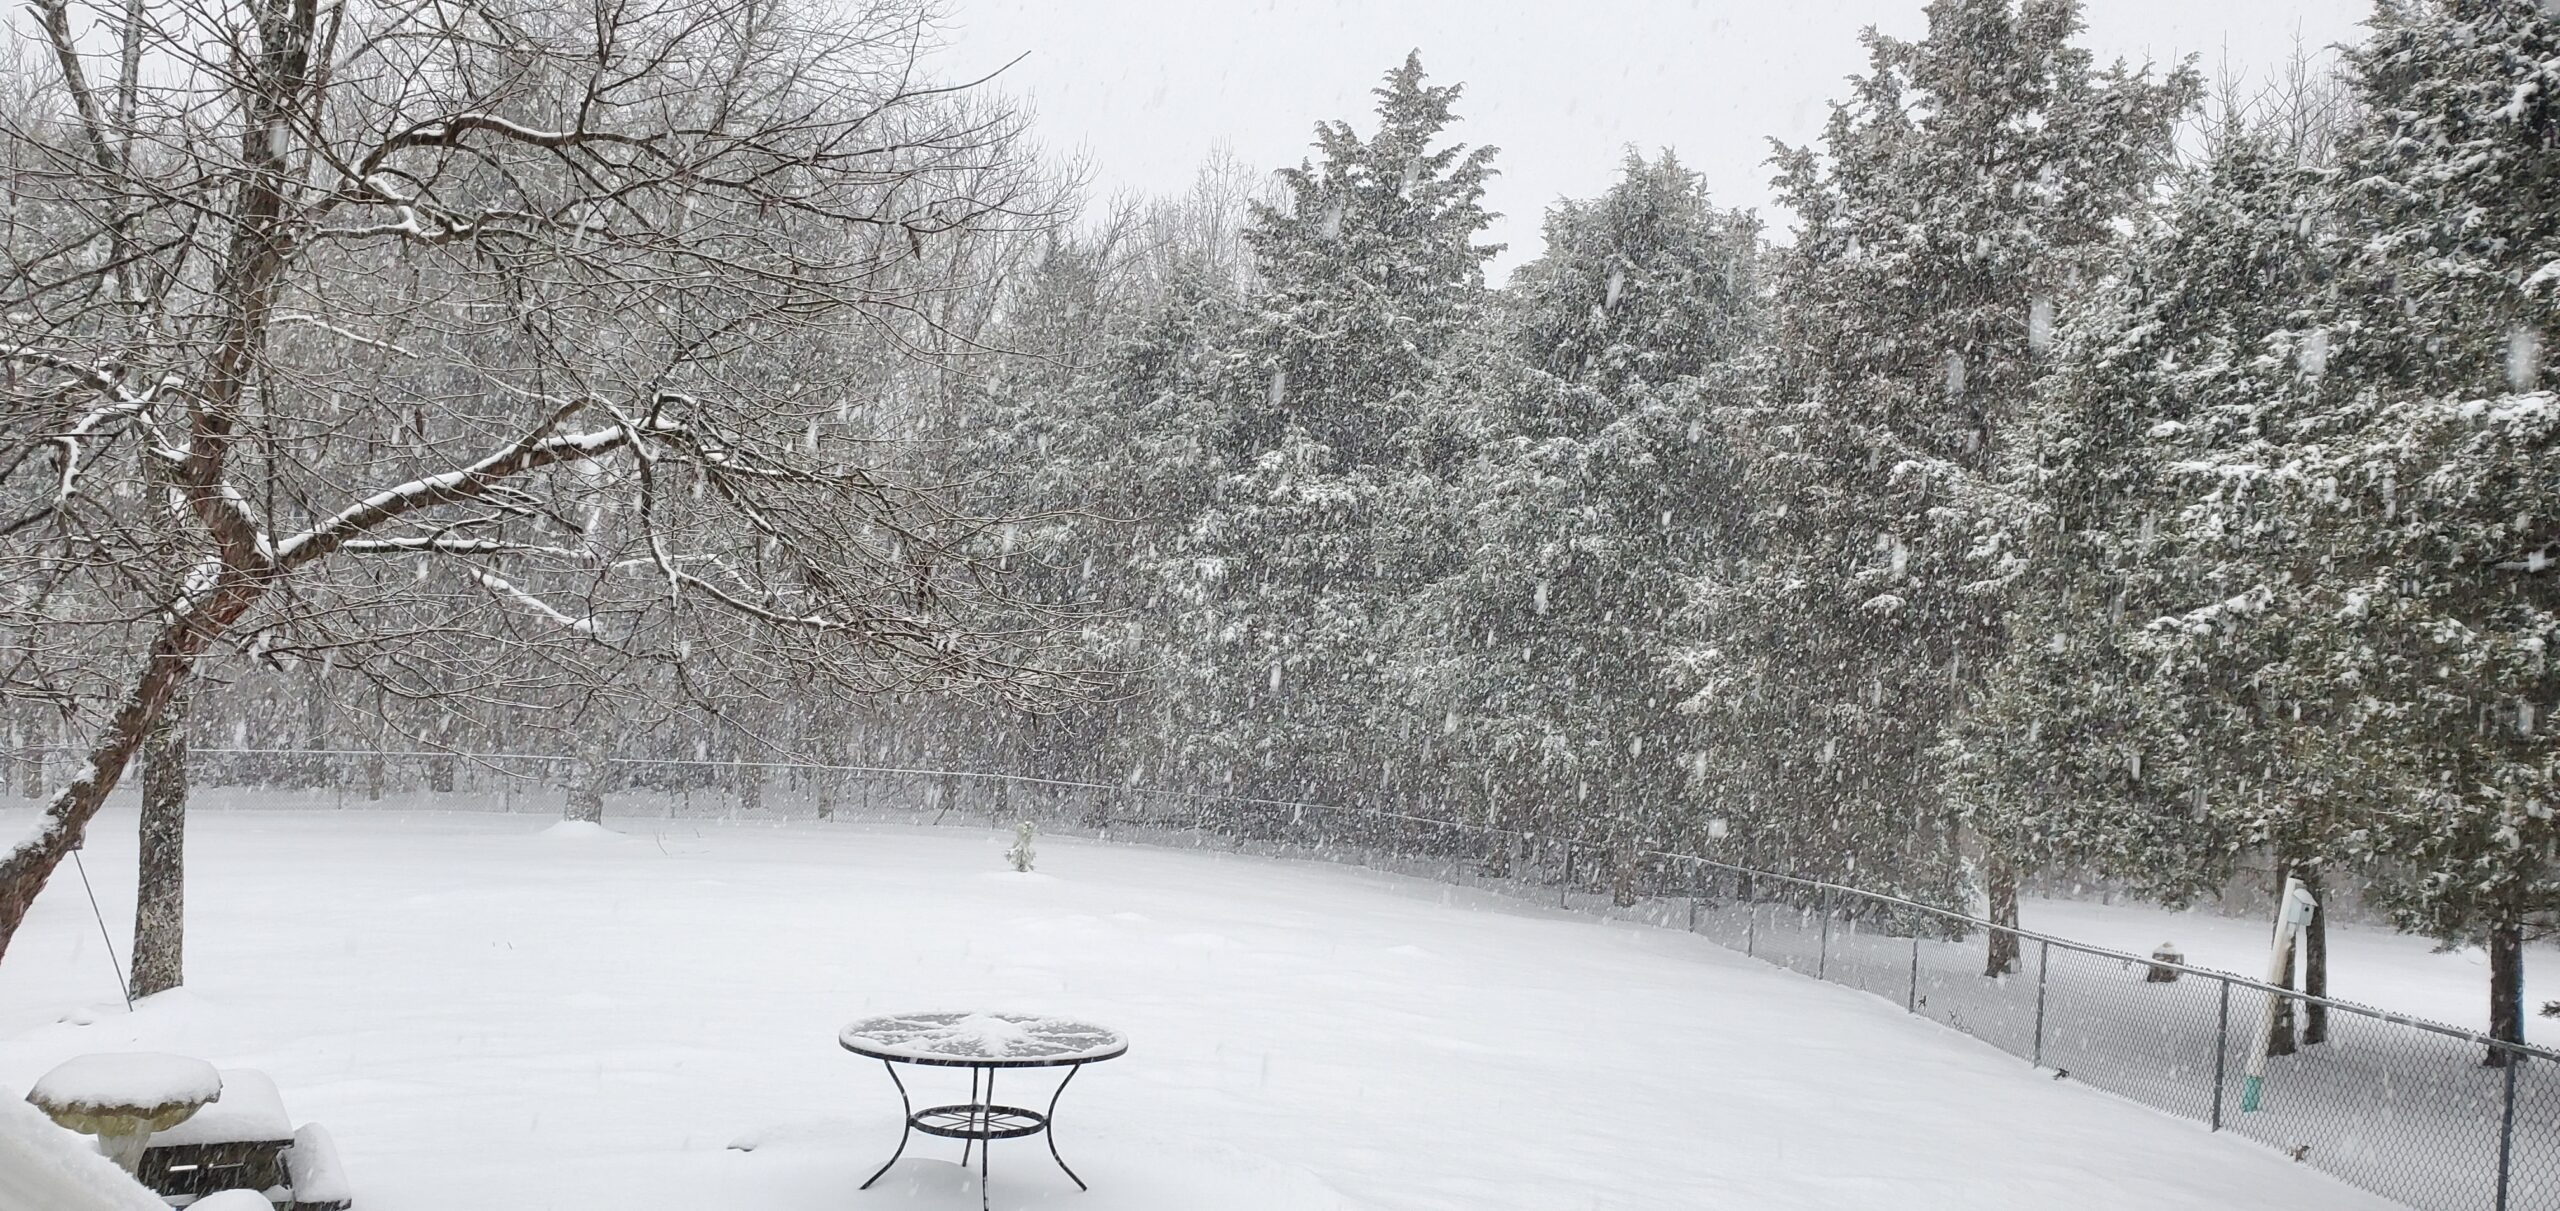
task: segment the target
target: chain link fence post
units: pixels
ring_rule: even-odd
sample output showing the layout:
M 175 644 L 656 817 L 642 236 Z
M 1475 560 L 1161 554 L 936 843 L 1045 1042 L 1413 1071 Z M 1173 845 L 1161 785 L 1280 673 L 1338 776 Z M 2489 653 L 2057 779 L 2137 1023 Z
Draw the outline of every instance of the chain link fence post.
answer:
M 2031 1067 L 2041 1067 L 2045 1032 L 2046 1007 L 2050 951 L 2051 945 L 2049 940 L 2041 940 L 2039 952 L 2039 966 L 2034 1019 Z
M 1745 914 L 1746 927 L 1745 940 L 1745 956 L 1756 958 L 1756 929 L 1757 911 L 1756 902 L 1748 896 L 1738 897 L 1741 901 Z
M 2526 1055 L 2513 1051 L 2505 1053 L 2503 1068 L 2503 1099 L 2494 1203 L 2495 1211 L 2508 1211 L 2509 1203 L 2517 1076 L 2517 1070 L 2529 1061 Z
M 2213 1092 L 2209 1120 L 2209 1129 L 2217 1132 L 2221 1129 L 2228 1051 L 2231 983 L 2226 979 L 2217 981 L 2219 988 L 2219 1006 L 2213 1072 Z
M 1920 958 L 1920 924 L 1915 920 L 1910 923 L 1911 935 L 1911 953 L 1909 981 L 1906 1003 L 1906 1012 L 1916 1013 L 1917 984 Z
M 1826 885 L 1817 887 L 1816 906 L 1820 924 L 1820 945 L 1817 964 L 1817 979 L 1827 978 L 1827 963 L 1830 935 L 1830 888 Z

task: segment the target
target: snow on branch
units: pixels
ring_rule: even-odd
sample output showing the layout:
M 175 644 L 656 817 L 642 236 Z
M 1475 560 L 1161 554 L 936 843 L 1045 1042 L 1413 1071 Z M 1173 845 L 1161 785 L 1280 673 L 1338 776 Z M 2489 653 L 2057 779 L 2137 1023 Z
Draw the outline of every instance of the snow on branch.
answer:
M 416 479 L 379 492 L 276 544 L 275 563 L 287 568 L 324 557 L 377 525 L 422 509 L 482 499 L 501 487 L 505 480 L 554 464 L 595 457 L 630 444 L 633 430 L 621 424 L 570 434 L 552 433 L 567 417 L 593 400 L 579 399 L 564 406 L 518 440 L 462 468 Z
M 123 421 L 143 428 L 151 455 L 173 464 L 183 456 L 168 445 L 151 416 L 162 389 L 176 387 L 181 381 L 170 377 L 138 393 L 125 386 L 114 363 L 94 364 L 31 346 L 0 348 L 0 360 L 64 373 L 101 396 L 101 400 L 59 431 L 37 435 L 36 441 L 55 450 L 56 476 L 49 503 L 35 514 L 1 529 L 15 530 L 48 512 L 67 507 L 77 491 L 82 472 L 87 468 L 89 446 Z
M 310 326 L 355 343 L 391 352 L 415 360 L 419 354 L 396 343 L 366 336 L 340 325 L 329 322 L 317 316 L 291 312 L 278 312 L 272 318 L 278 323 L 292 323 Z
M 2501 571 L 2518 571 L 2530 574 L 2542 574 L 2560 566 L 2560 541 L 2554 541 L 2526 553 L 2518 559 L 2502 562 L 2495 566 Z
M 474 566 L 467 569 L 467 575 L 475 582 L 502 599 L 510 601 L 550 620 L 575 634 L 590 636 L 596 634 L 597 626 L 595 618 L 570 615 L 486 568 Z
M 471 538 L 439 533 L 388 538 L 352 539 L 341 544 L 339 550 L 350 553 L 423 553 L 477 557 L 512 554 L 549 556 L 584 563 L 598 562 L 596 553 L 586 549 L 485 538 Z

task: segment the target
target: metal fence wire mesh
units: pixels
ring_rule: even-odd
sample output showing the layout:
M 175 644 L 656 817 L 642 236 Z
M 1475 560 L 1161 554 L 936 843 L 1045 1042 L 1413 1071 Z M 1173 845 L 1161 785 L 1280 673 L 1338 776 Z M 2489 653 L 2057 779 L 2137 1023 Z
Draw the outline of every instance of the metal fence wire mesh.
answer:
M 2304 1165 L 2425 1211 L 2560 1211 L 2560 1052 L 2494 1042 L 2476 1033 L 2022 930 L 2014 969 L 1986 974 L 1989 922 L 1857 889 L 1698 858 L 1357 806 L 1280 802 L 971 771 L 754 762 L 614 758 L 606 782 L 619 814 L 696 818 L 791 816 L 981 825 L 1027 820 L 1052 833 L 1353 863 L 1692 933 L 1770 964 L 1865 991 L 2070 1080 L 2264 1144 Z M 198 785 L 257 787 L 274 807 L 386 806 L 554 811 L 575 762 L 547 755 L 195 749 Z M 2259 1107 L 2244 1110 L 2244 1086 L 2272 1010 L 2290 1019 L 2293 1046 L 2265 1057 Z

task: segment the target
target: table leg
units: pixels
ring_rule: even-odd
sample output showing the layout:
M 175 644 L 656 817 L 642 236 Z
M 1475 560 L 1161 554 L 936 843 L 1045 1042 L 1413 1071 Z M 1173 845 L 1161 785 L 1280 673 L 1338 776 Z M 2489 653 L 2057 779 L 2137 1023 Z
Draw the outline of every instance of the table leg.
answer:
M 866 1191 L 899 1160 L 912 1133 L 913 1117 L 911 1103 L 901 1079 L 897 1076 L 894 1064 L 884 1061 L 884 1068 L 889 1074 L 901 1097 L 901 1138 L 896 1150 L 886 1163 L 858 1188 Z
M 990 1183 L 989 1171 L 992 1151 L 992 1140 L 986 1140 L 980 1148 L 982 1211 L 989 1211 Z M 984 1132 L 991 1127 L 993 1106 L 995 1070 L 991 1068 L 986 1070 L 986 1095 L 980 1102 L 980 1116 L 979 1129 Z
M 1058 1151 L 1055 1141 L 1055 1125 L 1056 1105 L 1065 1088 L 1081 1068 L 1081 1064 L 1073 1064 L 1068 1066 L 1068 1072 L 1054 1092 L 1047 1112 L 1047 1121 L 1043 1134 L 1047 1139 L 1054 1161 L 1078 1186 L 1081 1191 L 1089 1191 L 1089 1187 L 1082 1180 L 1063 1160 Z
M 972 1083 L 970 1099 L 972 1107 L 983 1104 L 979 1091 L 980 1070 L 974 1067 L 970 1069 Z M 964 1137 L 964 1149 L 961 1164 L 964 1170 L 969 1163 L 974 1140 Z

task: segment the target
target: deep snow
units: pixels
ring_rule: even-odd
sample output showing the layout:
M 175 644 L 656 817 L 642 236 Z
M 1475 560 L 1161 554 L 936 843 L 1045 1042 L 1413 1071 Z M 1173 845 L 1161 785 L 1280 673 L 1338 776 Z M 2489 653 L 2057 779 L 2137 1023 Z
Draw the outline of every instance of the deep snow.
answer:
M 996 1145 L 994 1205 L 1098 1211 L 1703 1208 L 2376 1208 L 2389 1206 L 2263 1149 L 2045 1075 L 1879 999 L 1755 963 L 1696 936 L 1525 908 L 1465 890 L 1338 867 L 1043 838 L 1037 873 L 1004 870 L 1002 832 L 850 825 L 627 822 L 608 830 L 549 830 L 540 816 L 199 812 L 190 835 L 190 988 L 123 1013 L 80 885 L 69 870 L 45 894 L 0 971 L 0 1098 L 73 1053 L 157 1048 L 273 1074 L 297 1118 L 328 1124 L 365 1211 L 567 1208 L 955 1209 L 977 1205 L 954 1145 L 924 1140 L 869 1194 L 852 1189 L 896 1143 L 896 1098 L 879 1066 L 837 1049 L 836 1030 L 866 1014 L 963 1005 L 1080 1017 L 1126 1031 L 1129 1055 L 1089 1068 L 1062 1102 L 1058 1146 L 1095 1189 L 1080 1196 L 1033 1140 Z M 109 813 L 86 854 L 120 948 L 130 929 L 133 816 Z M 965 1089 L 965 1076 L 924 1073 L 918 1102 Z M 1045 1102 L 1046 1080 L 1022 1075 L 1007 1090 Z

